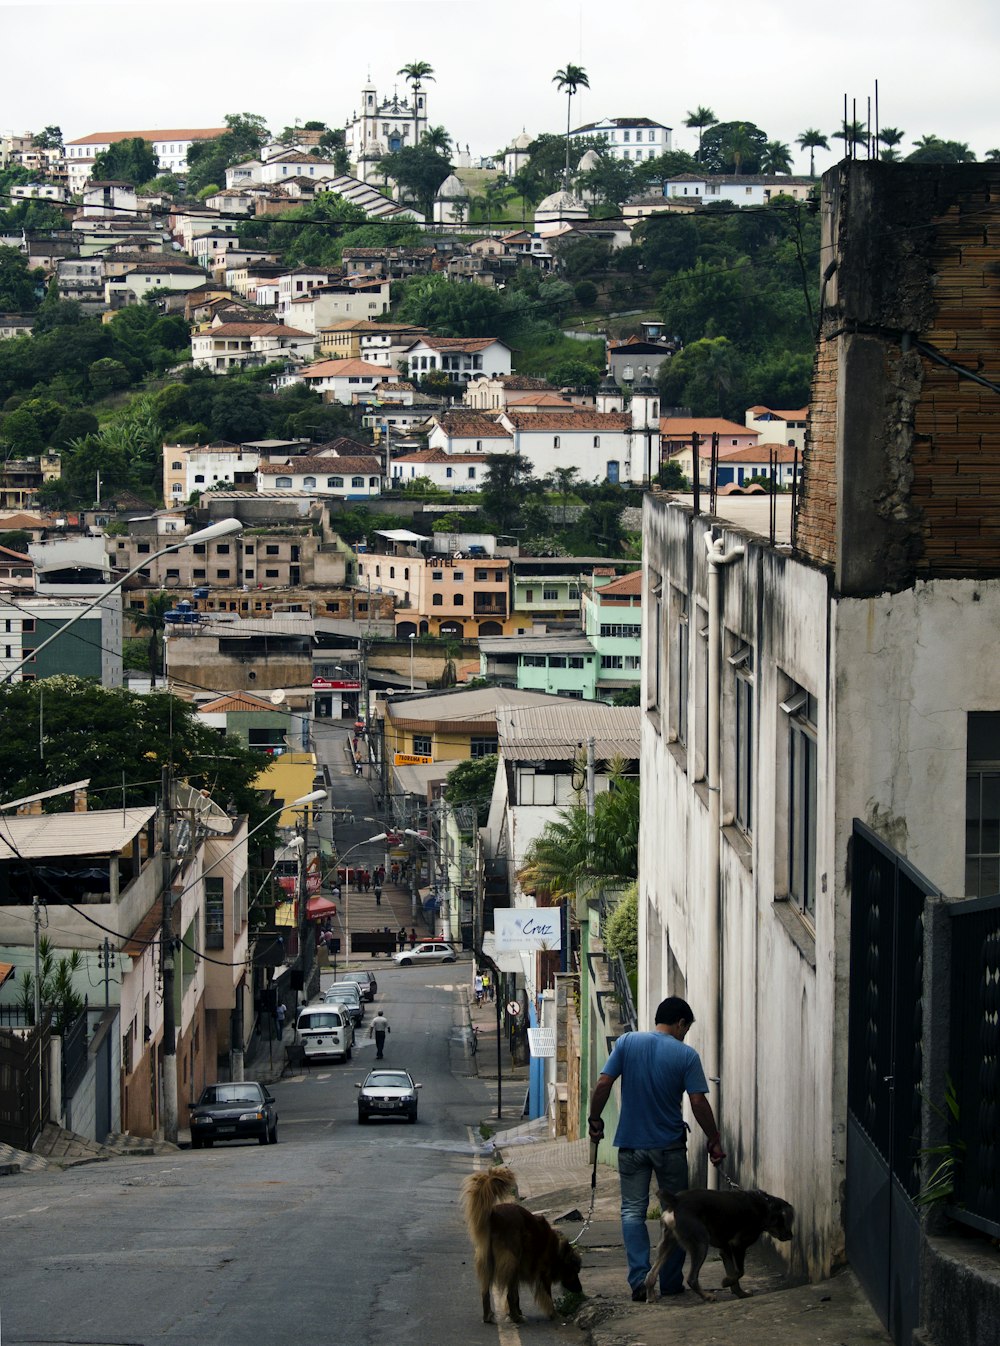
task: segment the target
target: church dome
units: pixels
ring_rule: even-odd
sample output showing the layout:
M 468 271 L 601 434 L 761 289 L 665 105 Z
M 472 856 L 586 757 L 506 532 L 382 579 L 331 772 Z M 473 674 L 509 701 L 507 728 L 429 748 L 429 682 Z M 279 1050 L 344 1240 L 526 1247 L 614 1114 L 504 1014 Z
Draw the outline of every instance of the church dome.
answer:
M 582 173 L 590 171 L 600 167 L 602 163 L 601 157 L 595 149 L 589 149 L 580 159 L 577 166 L 577 173 Z
M 436 194 L 437 199 L 445 199 L 452 200 L 468 198 L 468 192 L 462 182 L 455 174 L 451 174 L 441 184 Z
M 581 200 L 570 192 L 565 190 L 559 190 L 543 199 L 535 209 L 535 224 L 556 223 L 569 220 L 588 218 L 588 208 Z
M 511 141 L 510 149 L 515 150 L 526 150 L 533 142 L 533 137 L 524 132 L 522 132 Z

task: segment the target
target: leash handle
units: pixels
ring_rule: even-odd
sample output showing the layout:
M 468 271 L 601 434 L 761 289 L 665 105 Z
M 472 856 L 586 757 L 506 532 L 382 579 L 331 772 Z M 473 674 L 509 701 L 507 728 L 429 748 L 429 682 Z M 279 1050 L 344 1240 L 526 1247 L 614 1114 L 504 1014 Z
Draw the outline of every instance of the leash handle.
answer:
M 593 1170 L 592 1183 L 596 1181 L 596 1168 L 598 1160 L 598 1148 L 599 1142 L 591 1139 L 589 1149 L 590 1159 L 590 1163 Z

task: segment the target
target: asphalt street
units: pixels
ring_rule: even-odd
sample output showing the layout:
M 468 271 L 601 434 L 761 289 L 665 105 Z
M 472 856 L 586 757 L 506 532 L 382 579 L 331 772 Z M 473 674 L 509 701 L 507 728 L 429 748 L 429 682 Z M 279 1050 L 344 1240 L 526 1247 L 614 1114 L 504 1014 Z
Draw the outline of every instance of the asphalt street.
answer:
M 0 1340 L 7 1346 L 72 1343 L 76 1346 L 205 1346 L 286 1346 L 384 1346 L 428 1340 L 451 1346 L 494 1340 L 513 1346 L 521 1339 L 513 1326 L 484 1327 L 458 1200 L 460 1183 L 478 1161 L 480 1122 L 490 1116 L 491 1093 L 468 1054 L 467 960 L 431 969 L 378 966 L 379 1003 L 392 1025 L 384 1064 L 405 1066 L 421 1082 L 419 1123 L 384 1120 L 358 1126 L 355 1087 L 375 1059 L 367 1034 L 369 1007 L 352 1062 L 309 1070 L 272 1085 L 279 1108 L 279 1144 L 265 1148 L 252 1141 L 4 1179 L 0 1220 L 5 1265 L 0 1290 Z M 544 1323 L 526 1304 L 530 1324 L 519 1330 L 542 1344 L 567 1331 Z

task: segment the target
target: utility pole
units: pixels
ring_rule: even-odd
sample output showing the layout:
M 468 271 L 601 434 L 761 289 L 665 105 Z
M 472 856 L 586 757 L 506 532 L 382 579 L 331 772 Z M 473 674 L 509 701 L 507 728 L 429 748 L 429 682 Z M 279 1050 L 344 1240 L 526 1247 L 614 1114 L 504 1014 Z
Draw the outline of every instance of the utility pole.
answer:
M 115 964 L 116 952 L 106 935 L 102 944 L 98 949 L 98 967 L 103 970 L 103 975 L 105 994 L 105 1011 L 110 1008 L 110 970 Z M 109 1123 L 112 1116 L 112 1068 L 111 1053 L 110 1048 L 106 1054 L 106 1076 L 105 1083 Z M 112 1124 L 112 1130 L 118 1129 Z
M 174 1005 L 174 941 L 172 927 L 172 879 L 171 830 L 173 818 L 171 791 L 172 783 L 170 765 L 165 765 L 161 772 L 163 831 L 162 852 L 163 866 L 161 924 L 161 967 L 163 1003 L 162 1074 L 162 1132 L 165 1140 L 176 1144 L 178 1127 L 177 1065 L 176 1058 L 176 1031 Z
M 34 991 L 34 1024 L 36 1029 L 40 1028 L 41 1018 L 41 991 L 40 968 L 40 912 L 39 899 L 36 894 L 32 899 L 33 919 Z

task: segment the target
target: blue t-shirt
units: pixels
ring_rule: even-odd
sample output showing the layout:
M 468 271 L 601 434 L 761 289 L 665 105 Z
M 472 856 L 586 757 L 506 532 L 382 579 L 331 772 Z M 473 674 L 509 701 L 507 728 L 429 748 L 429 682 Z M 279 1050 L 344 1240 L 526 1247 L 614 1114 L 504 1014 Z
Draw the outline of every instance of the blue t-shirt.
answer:
M 661 1148 L 680 1143 L 686 1139 L 687 1129 L 682 1117 L 683 1093 L 708 1093 L 708 1087 L 698 1052 L 665 1032 L 629 1032 L 617 1041 L 601 1074 L 621 1079 L 621 1110 L 614 1141 L 615 1147 L 634 1149 Z

